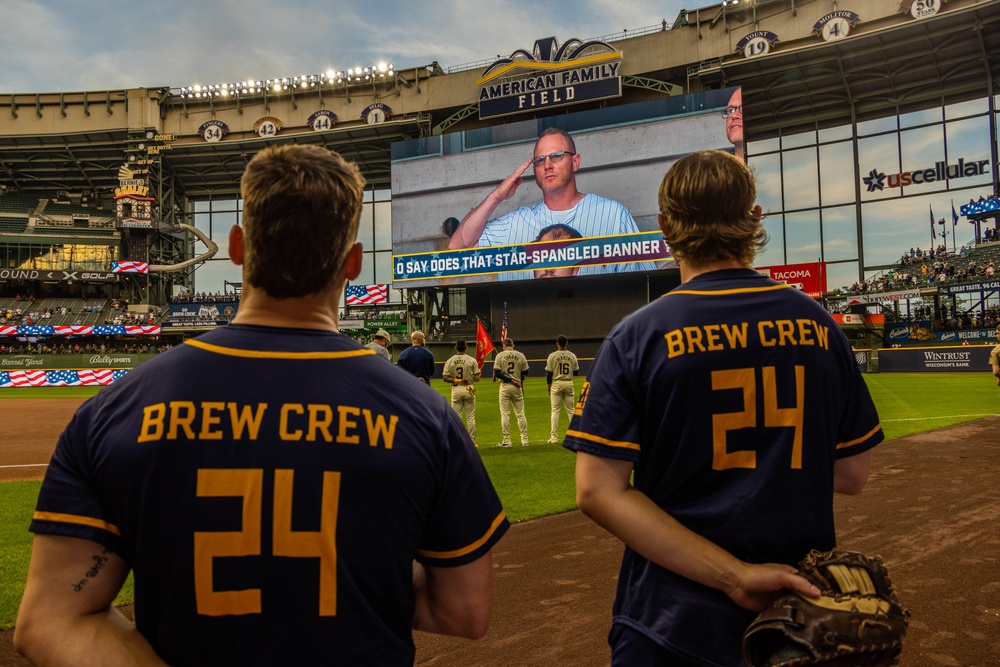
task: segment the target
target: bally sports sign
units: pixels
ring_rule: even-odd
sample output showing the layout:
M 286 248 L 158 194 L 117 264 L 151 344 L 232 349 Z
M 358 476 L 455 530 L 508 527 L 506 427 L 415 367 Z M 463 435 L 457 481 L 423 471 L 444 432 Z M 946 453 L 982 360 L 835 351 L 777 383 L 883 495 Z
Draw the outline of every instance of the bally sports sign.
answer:
M 532 52 L 519 48 L 508 58 L 499 59 L 484 71 L 476 84 L 480 86 L 479 105 L 479 117 L 483 119 L 546 108 L 558 107 L 581 102 L 622 96 L 622 78 L 621 71 L 622 53 L 605 42 L 593 40 L 585 42 L 572 38 L 560 47 L 555 36 L 536 41 Z
M 804 292 L 812 298 L 820 298 L 827 289 L 825 262 L 808 263 L 754 268 L 757 272 L 779 282 L 787 283 Z

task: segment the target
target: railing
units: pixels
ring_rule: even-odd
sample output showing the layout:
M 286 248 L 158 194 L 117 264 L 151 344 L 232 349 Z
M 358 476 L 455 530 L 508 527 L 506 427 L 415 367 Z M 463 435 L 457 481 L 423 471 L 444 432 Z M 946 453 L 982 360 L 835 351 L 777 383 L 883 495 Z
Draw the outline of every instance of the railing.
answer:
M 673 25 L 664 20 L 659 24 L 633 29 L 624 29 L 620 31 L 586 39 L 581 41 L 594 41 L 613 42 L 648 34 L 670 30 Z M 453 66 L 447 68 L 447 74 L 453 74 L 459 72 L 480 69 L 485 69 L 503 57 L 498 54 L 496 58 L 485 59 Z

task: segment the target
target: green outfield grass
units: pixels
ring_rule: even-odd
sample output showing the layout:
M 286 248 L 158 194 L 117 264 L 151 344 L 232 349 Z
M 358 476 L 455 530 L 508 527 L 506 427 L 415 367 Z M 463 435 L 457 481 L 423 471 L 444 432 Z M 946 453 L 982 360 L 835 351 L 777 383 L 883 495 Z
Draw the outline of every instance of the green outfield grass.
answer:
M 478 442 L 480 454 L 510 518 L 515 522 L 575 509 L 574 455 L 557 444 L 546 444 L 549 434 L 549 406 L 544 379 L 532 378 L 525 383 L 526 415 L 529 427 L 530 447 L 517 447 L 516 422 L 512 417 L 513 447 L 500 449 L 495 446 L 500 440 L 498 384 L 487 381 L 479 383 L 477 399 Z M 879 411 L 886 437 L 890 440 L 1000 413 L 1000 390 L 988 372 L 947 374 L 876 374 L 865 377 Z M 40 482 L 11 482 L 0 485 L 0 628 L 12 627 L 26 576 L 30 547 L 30 534 L 26 530 L 39 488 Z M 89 396 L 97 392 L 90 388 L 21 388 L 0 390 L 0 398 Z M 438 379 L 433 386 L 443 395 L 450 396 L 450 387 Z M 118 599 L 125 605 L 133 599 L 130 584 Z M 560 422 L 560 435 L 566 430 L 567 422 L 564 416 Z M 577 390 L 583 382 L 581 378 L 576 380 Z

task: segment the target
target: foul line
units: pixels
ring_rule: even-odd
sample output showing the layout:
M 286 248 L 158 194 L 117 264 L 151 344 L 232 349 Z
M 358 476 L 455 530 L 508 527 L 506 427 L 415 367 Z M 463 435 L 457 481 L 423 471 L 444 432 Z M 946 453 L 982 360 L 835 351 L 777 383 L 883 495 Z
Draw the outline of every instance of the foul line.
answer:
M 34 467 L 45 467 L 49 465 L 48 463 L 42 463 L 38 464 L 31 464 L 9 465 L 0 465 L 0 469 L 11 468 Z
M 954 415 L 932 416 L 928 417 L 880 420 L 886 423 L 896 422 L 919 421 L 959 418 L 972 418 L 997 416 L 997 413 L 986 413 L 984 414 Z

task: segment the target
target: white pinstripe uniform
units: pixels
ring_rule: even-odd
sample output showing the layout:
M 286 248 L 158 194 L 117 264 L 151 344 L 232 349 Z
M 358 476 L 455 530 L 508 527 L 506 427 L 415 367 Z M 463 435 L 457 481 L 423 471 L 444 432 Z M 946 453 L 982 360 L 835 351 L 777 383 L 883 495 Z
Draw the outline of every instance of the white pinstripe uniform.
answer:
M 583 237 L 606 236 L 637 233 L 638 228 L 628 209 L 619 202 L 592 194 L 586 194 L 574 207 L 566 211 L 552 211 L 541 200 L 530 206 L 519 207 L 488 221 L 478 241 L 478 247 L 521 244 L 534 241 L 542 229 L 555 224 L 564 224 L 578 231 Z M 652 261 L 617 264 L 582 266 L 577 275 L 584 275 L 638 271 L 653 271 L 656 267 Z M 529 272 L 505 272 L 498 275 L 498 280 L 520 280 L 531 276 Z

